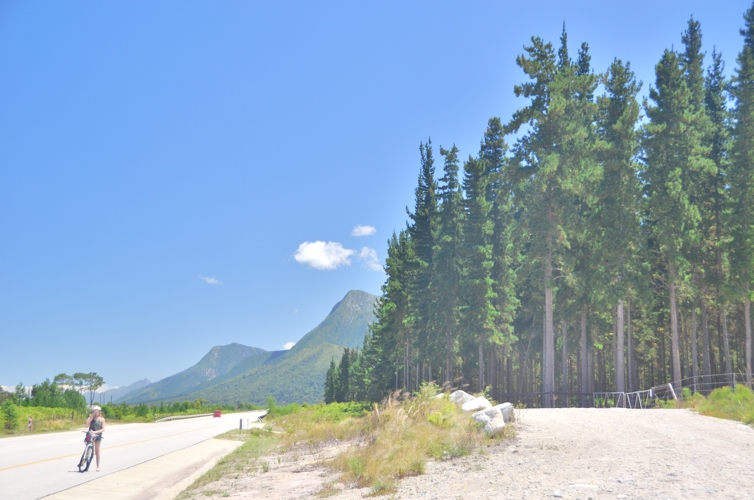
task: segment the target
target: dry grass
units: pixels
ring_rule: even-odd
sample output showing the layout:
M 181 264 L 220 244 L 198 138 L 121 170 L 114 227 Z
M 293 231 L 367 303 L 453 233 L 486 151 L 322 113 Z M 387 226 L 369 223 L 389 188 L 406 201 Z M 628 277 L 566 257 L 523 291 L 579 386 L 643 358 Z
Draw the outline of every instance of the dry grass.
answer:
M 324 484 L 318 494 L 322 497 L 332 496 L 345 488 L 371 488 L 371 496 L 388 495 L 396 492 L 399 480 L 404 477 L 422 474 L 428 460 L 447 460 L 466 455 L 477 449 L 483 454 L 485 447 L 515 435 L 513 427 L 508 425 L 501 434 L 490 436 L 464 412 L 445 397 L 437 398 L 439 388 L 433 384 L 426 384 L 418 394 L 411 395 L 396 393 L 381 404 L 371 406 L 354 403 L 306 406 L 292 405 L 277 407 L 270 411 L 264 431 L 232 431 L 222 436 L 228 439 L 246 439 L 246 443 L 232 453 L 180 495 L 179 499 L 197 498 L 205 493 L 223 497 L 227 492 L 220 492 L 213 484 L 209 490 L 202 488 L 223 478 L 237 478 L 254 473 L 265 473 L 274 465 L 266 455 L 275 450 L 290 450 L 295 458 L 301 448 L 316 448 L 338 444 L 346 449 L 330 460 L 320 463 L 341 474 L 338 478 Z
M 404 477 L 422 474 L 428 459 L 444 460 L 466 455 L 476 448 L 514 435 L 511 427 L 506 427 L 506 431 L 496 436 L 487 436 L 478 424 L 472 421 L 468 413 L 463 412 L 446 398 L 437 398 L 438 387 L 429 383 L 412 397 L 396 393 L 381 405 L 374 405 L 372 411 L 362 417 L 349 417 L 336 422 L 324 418 L 312 419 L 312 412 L 305 411 L 272 420 L 286 431 L 284 441 L 287 446 L 312 445 L 335 440 L 354 442 L 347 450 L 325 465 L 341 473 L 340 479 L 323 487 L 322 496 L 332 495 L 341 487 L 370 487 L 374 495 L 390 494 L 396 491 L 397 481 Z
M 281 439 L 282 445 L 288 449 L 300 445 L 315 446 L 323 443 L 335 441 L 348 441 L 359 437 L 364 431 L 364 417 L 347 417 L 336 420 L 316 418 L 316 410 L 311 411 L 304 411 L 273 420 L 275 427 L 281 427 L 285 431 Z

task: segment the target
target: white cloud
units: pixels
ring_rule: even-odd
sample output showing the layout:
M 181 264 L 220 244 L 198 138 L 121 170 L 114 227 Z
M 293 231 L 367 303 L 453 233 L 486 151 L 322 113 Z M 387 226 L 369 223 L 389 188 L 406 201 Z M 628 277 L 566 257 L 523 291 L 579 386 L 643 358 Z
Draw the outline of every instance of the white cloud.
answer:
M 366 225 L 358 225 L 354 227 L 354 228 L 351 234 L 353 236 L 358 236 L 356 237 L 364 236 L 368 236 L 372 235 L 376 233 L 376 228 L 372 226 Z
M 287 342 L 283 345 L 283 348 L 284 350 L 288 350 L 292 348 L 295 344 L 295 342 Z
M 358 255 L 358 259 L 369 269 L 375 271 L 379 271 L 383 270 L 382 266 L 377 256 L 376 250 L 368 247 L 363 247 L 360 251 Z
M 222 282 L 218 281 L 216 278 L 212 277 L 206 277 L 199 275 L 198 276 L 199 278 L 209 284 L 214 285 L 222 285 Z
M 340 242 L 325 242 L 321 241 L 309 242 L 307 241 L 299 245 L 294 257 L 297 262 L 308 265 L 316 269 L 323 270 L 333 270 L 342 266 L 351 264 L 350 259 L 351 255 L 357 253 L 353 250 L 344 248 Z

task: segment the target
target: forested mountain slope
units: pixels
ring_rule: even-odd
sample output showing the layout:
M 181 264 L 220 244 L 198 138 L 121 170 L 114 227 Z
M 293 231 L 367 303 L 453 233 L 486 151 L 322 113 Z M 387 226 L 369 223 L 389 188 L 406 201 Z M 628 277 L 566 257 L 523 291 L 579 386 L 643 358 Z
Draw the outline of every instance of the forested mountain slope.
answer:
M 215 346 L 195 365 L 179 373 L 149 385 L 140 390 L 129 393 L 117 401 L 130 403 L 163 400 L 188 392 L 200 384 L 226 374 L 244 359 L 257 355 L 263 355 L 268 351 L 258 348 L 245 346 L 237 343 L 233 343 L 225 346 Z
M 181 392 L 149 391 L 150 387 L 126 398 L 127 402 L 164 402 L 191 400 L 202 398 L 210 402 L 228 404 L 243 402 L 264 404 L 268 396 L 272 396 L 280 403 L 303 402 L 314 403 L 322 401 L 325 375 L 331 360 L 340 358 L 344 347 L 361 348 L 369 325 L 374 319 L 375 296 L 363 291 L 353 290 L 337 303 L 325 319 L 288 351 L 261 352 L 241 359 L 224 373 L 191 385 Z M 170 387 L 178 387 L 177 378 L 200 366 L 201 362 L 194 367 L 164 380 L 173 380 Z

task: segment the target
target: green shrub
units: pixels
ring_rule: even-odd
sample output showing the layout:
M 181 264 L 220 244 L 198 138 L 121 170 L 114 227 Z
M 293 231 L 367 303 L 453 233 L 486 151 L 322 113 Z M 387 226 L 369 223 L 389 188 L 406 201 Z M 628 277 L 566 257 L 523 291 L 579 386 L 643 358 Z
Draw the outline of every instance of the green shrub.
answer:
M 147 405 L 145 403 L 141 403 L 136 407 L 136 411 L 135 413 L 137 417 L 145 417 L 149 413 L 149 409 Z
M 16 405 L 14 404 L 8 399 L 0 407 L 0 412 L 2 417 L 3 425 L 4 429 L 8 430 L 12 430 L 16 428 L 18 424 L 18 414 L 16 409 Z
M 691 408 L 705 415 L 741 421 L 748 424 L 754 423 L 754 394 L 747 386 L 738 384 L 735 388 L 727 387 L 716 389 L 706 398 L 696 394 L 690 398 L 689 405 Z

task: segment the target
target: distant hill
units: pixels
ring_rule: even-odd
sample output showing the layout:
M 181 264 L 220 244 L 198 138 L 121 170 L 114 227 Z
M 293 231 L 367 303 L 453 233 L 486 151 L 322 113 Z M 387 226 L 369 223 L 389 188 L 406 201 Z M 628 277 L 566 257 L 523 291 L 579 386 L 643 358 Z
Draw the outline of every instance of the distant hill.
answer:
M 151 384 L 151 383 L 148 379 L 144 378 L 129 385 L 106 390 L 106 391 L 95 393 L 94 398 L 94 402 L 108 402 L 112 400 L 114 402 L 124 397 L 128 394 Z M 90 394 L 88 391 L 83 393 L 85 398 L 88 402 L 90 399 Z
M 139 401 L 154 402 L 163 400 L 167 402 L 189 400 L 203 398 L 212 403 L 233 404 L 240 402 L 249 402 L 263 405 L 271 394 L 280 405 L 295 402 L 318 403 L 323 397 L 325 375 L 332 358 L 341 357 L 343 347 L 361 348 L 369 324 L 374 320 L 374 307 L 377 297 L 362 291 L 350 291 L 341 301 L 336 304 L 326 318 L 288 351 L 263 352 L 243 359 L 225 373 L 192 386 L 190 390 L 170 397 L 151 397 L 146 392 L 138 395 L 139 399 L 126 398 L 133 402 Z
M 195 365 L 188 369 L 120 397 L 117 402 L 135 403 L 145 401 L 159 401 L 168 399 L 191 391 L 201 384 L 226 374 L 234 367 L 245 359 L 268 352 L 263 349 L 246 346 L 236 343 L 223 346 L 215 346 Z

